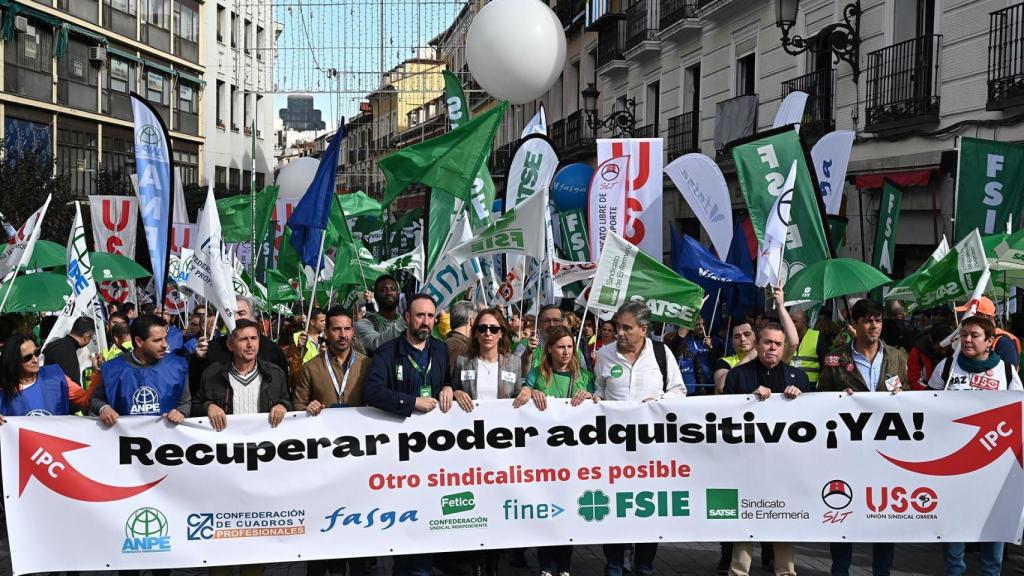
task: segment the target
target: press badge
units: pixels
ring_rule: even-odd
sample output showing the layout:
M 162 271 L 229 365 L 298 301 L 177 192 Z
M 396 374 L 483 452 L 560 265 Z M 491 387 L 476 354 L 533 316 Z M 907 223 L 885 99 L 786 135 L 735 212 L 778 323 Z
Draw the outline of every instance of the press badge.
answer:
M 514 383 L 516 382 L 516 377 L 514 372 L 506 371 L 501 371 L 501 378 L 503 382 Z
M 892 391 L 898 388 L 902 388 L 902 384 L 900 379 L 898 375 L 894 375 L 885 380 L 885 385 L 888 390 Z
M 476 380 L 476 370 L 462 370 L 461 375 L 461 379 L 465 381 L 468 380 Z

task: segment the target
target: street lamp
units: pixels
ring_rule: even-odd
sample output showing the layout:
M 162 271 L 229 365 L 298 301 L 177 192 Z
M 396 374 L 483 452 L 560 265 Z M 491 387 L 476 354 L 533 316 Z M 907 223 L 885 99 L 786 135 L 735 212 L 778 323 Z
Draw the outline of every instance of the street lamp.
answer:
M 798 35 L 789 36 L 789 32 L 795 24 L 800 0 L 776 0 L 776 25 L 782 33 L 781 41 L 783 49 L 788 53 L 795 56 L 808 51 L 815 52 L 830 51 L 839 60 L 847 62 L 852 67 L 854 83 L 858 81 L 860 71 L 859 64 L 859 47 L 860 43 L 859 26 L 861 12 L 860 0 L 856 0 L 843 7 L 843 21 L 828 25 L 813 37 L 806 39 Z
M 635 113 L 636 103 L 634 98 L 628 98 L 624 103 L 630 110 L 614 110 L 604 119 L 597 119 L 597 104 L 600 93 L 594 83 L 588 83 L 587 87 L 581 93 L 587 118 L 587 126 L 596 132 L 599 128 L 604 127 L 611 129 L 615 136 L 631 138 L 635 129 Z

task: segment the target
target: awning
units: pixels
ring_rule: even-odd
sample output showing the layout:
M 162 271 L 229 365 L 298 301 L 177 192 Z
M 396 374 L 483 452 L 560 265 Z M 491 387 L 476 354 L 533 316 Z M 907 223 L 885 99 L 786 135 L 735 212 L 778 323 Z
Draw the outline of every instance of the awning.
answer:
M 886 178 L 895 184 L 902 187 L 919 186 L 924 186 L 928 185 L 932 174 L 937 169 L 933 168 L 901 172 L 866 174 L 856 176 L 855 184 L 858 189 L 881 189 Z
M 177 75 L 177 72 L 169 67 L 148 60 L 144 60 L 144 64 L 146 67 L 153 68 L 157 70 L 161 71 L 173 77 L 173 76 Z
M 144 64 L 144 60 L 134 54 L 111 47 L 108 46 L 107 50 L 108 54 L 121 58 L 129 60 L 140 64 Z
M 206 86 L 206 81 L 202 79 L 179 70 L 177 72 L 180 79 L 202 86 Z

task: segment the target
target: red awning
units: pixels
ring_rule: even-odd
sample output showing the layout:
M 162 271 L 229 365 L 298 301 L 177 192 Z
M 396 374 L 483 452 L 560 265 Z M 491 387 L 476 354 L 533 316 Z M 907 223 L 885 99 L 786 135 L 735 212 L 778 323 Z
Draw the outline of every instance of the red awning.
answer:
M 903 172 L 870 174 L 860 175 L 856 176 L 855 184 L 858 189 L 875 189 L 882 188 L 884 179 L 888 179 L 897 185 L 902 187 L 917 186 L 926 186 L 929 182 L 931 174 L 936 170 L 933 167 L 928 169 L 916 170 Z

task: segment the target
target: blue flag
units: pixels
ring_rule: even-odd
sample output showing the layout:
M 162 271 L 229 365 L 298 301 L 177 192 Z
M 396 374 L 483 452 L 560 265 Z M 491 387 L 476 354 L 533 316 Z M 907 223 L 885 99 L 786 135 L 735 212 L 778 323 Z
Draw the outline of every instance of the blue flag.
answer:
M 164 290 L 169 257 L 169 247 L 172 207 L 173 177 L 171 167 L 171 152 L 166 128 L 161 118 L 147 101 L 132 92 L 131 99 L 134 121 L 135 161 L 138 184 L 139 210 L 142 217 L 156 292 L 156 302 L 164 301 Z
M 730 264 L 736 266 L 751 278 L 755 270 L 751 248 L 756 252 L 757 243 L 752 224 L 749 217 L 735 219 L 733 239 L 726 260 Z M 758 291 L 753 284 L 738 284 L 723 290 L 722 297 L 725 307 L 725 312 L 733 319 L 741 318 L 756 305 Z M 731 351 L 731 335 L 726 336 L 726 348 Z
M 322 235 L 327 228 L 332 202 L 335 195 L 335 184 L 341 143 L 345 136 L 343 121 L 320 161 L 317 171 L 309 188 L 294 209 L 287 223 L 291 231 L 290 242 L 298 253 L 303 264 L 315 267 L 319 258 Z
M 672 228 L 672 269 L 685 278 L 699 285 L 709 293 L 738 284 L 750 283 L 754 282 L 750 276 L 734 265 L 722 262 L 696 240 L 685 234 L 681 236 Z

